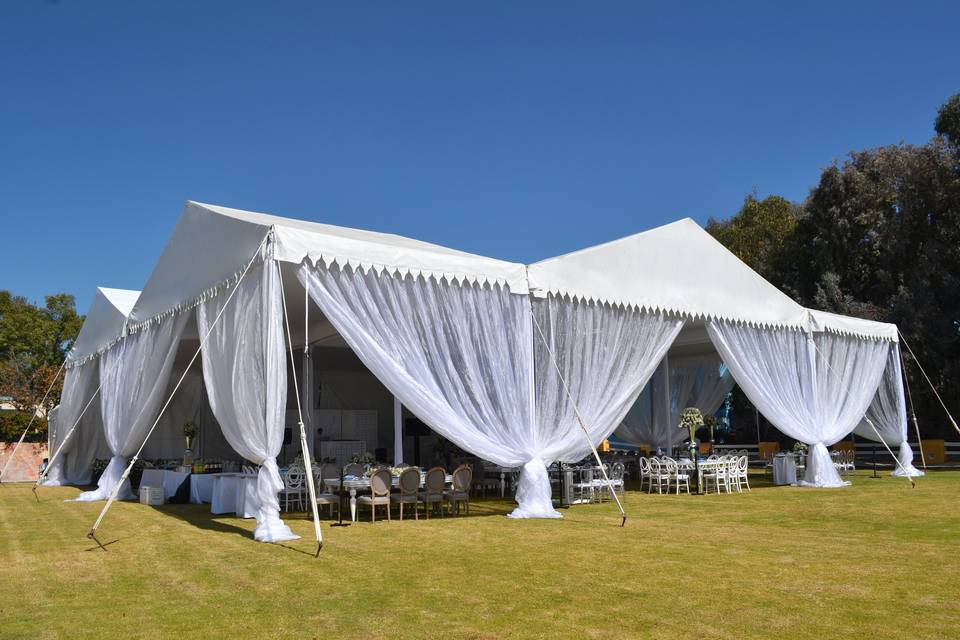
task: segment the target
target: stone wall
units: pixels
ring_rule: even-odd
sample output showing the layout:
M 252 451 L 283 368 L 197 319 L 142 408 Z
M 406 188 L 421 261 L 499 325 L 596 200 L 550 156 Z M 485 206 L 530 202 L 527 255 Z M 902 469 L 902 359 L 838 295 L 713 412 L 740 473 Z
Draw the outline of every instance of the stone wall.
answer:
M 34 482 L 38 479 L 39 470 L 42 460 L 48 456 L 47 443 L 34 443 L 24 442 L 17 451 L 15 456 L 3 476 L 3 482 Z M 14 450 L 17 442 L 4 443 L 0 441 L 0 470 L 6 465 L 9 456 Z

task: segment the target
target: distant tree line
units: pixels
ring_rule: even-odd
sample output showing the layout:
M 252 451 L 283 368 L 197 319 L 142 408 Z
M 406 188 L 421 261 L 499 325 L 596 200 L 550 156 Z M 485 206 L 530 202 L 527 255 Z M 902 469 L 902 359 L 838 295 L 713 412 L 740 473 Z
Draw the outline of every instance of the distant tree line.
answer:
M 64 375 L 56 375 L 68 351 L 72 347 L 84 319 L 77 314 L 74 297 L 68 294 L 46 295 L 44 307 L 34 304 L 24 297 L 0 289 L 0 398 L 4 404 L 11 404 L 14 410 L 0 412 L 0 441 L 16 440 L 27 426 L 34 411 L 39 410 L 42 416 L 34 422 L 30 439 L 44 439 L 46 432 L 45 413 L 58 404 Z M 42 398 L 52 382 L 53 388 L 47 399 Z
M 825 169 L 804 203 L 794 203 L 778 196 L 748 196 L 740 210 L 728 220 L 709 220 L 707 230 L 760 274 L 802 304 L 812 308 L 896 324 L 954 415 L 960 414 L 960 92 L 940 107 L 935 122 L 935 136 L 924 145 L 899 144 L 850 153 L 848 158 Z M 958 437 L 909 354 L 903 348 L 908 380 L 924 437 Z

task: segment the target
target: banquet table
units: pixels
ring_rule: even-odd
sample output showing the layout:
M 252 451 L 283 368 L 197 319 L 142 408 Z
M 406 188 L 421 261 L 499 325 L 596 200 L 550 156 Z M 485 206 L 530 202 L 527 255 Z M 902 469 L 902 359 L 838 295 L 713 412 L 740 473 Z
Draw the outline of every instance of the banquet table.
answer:
M 255 518 L 259 504 L 256 493 L 258 474 L 225 473 L 223 474 L 209 474 L 214 476 L 211 499 L 211 513 L 216 514 L 234 513 L 241 518 Z
M 701 459 L 696 462 L 688 458 L 683 458 L 678 461 L 678 468 L 682 471 L 686 471 L 691 474 L 697 473 L 697 494 L 703 493 L 703 476 L 704 472 L 717 471 L 725 462 L 718 459 Z
M 190 478 L 190 502 L 194 504 L 212 503 L 213 490 L 215 479 L 219 474 L 193 474 Z
M 370 490 L 370 479 L 367 477 L 362 477 L 346 476 L 343 480 L 343 489 L 349 490 L 350 500 L 351 521 L 357 522 L 357 502 L 356 500 L 358 492 Z M 340 477 L 333 478 L 324 478 L 323 481 L 330 491 L 335 492 L 340 491 Z M 400 485 L 398 476 L 392 476 L 392 486 L 396 488 Z M 445 484 L 452 485 L 452 474 L 445 474 Z M 425 474 L 421 472 L 420 484 L 421 488 L 424 486 L 425 478 Z
M 775 485 L 793 485 L 797 484 L 797 472 L 796 457 L 792 454 L 779 454 L 774 457 L 773 466 L 773 481 Z
M 501 498 L 505 497 L 506 483 L 506 474 L 516 472 L 518 468 L 511 467 L 507 467 L 496 465 L 489 466 L 485 466 L 483 470 L 495 473 L 499 473 L 500 479 L 500 496 Z

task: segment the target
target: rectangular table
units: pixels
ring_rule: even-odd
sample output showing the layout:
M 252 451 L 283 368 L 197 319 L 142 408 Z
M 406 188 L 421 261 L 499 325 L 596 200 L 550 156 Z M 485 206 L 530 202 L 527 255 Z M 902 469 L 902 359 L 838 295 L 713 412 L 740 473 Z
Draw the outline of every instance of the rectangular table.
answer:
M 257 497 L 257 474 L 211 474 L 214 478 L 211 499 L 211 513 L 216 514 L 234 513 L 241 518 L 255 518 L 259 505 Z
M 773 466 L 773 481 L 775 485 L 793 485 L 797 484 L 797 472 L 796 457 L 792 454 L 779 454 L 774 457 Z

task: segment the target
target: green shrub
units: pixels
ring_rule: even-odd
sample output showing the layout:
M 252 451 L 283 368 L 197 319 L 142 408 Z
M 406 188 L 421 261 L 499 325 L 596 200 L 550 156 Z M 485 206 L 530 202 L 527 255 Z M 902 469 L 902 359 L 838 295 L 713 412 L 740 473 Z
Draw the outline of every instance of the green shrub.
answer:
M 30 422 L 32 415 L 26 412 L 10 411 L 0 412 L 0 441 L 7 442 L 17 442 L 24 430 Z M 46 418 L 36 417 L 26 437 L 26 441 L 35 442 L 41 442 L 47 440 L 47 422 Z

